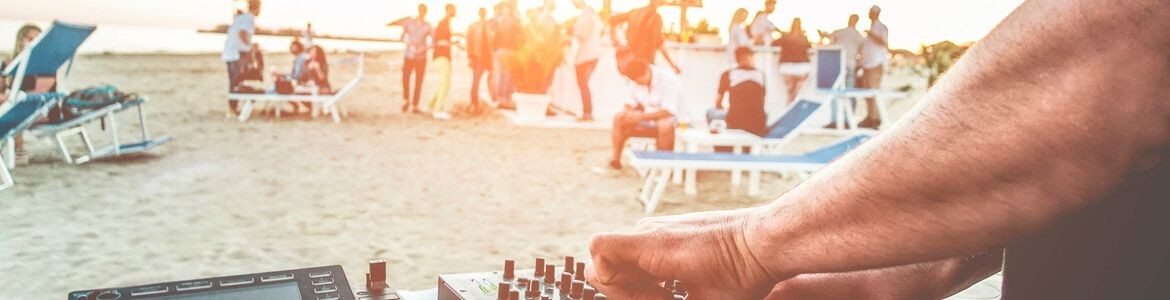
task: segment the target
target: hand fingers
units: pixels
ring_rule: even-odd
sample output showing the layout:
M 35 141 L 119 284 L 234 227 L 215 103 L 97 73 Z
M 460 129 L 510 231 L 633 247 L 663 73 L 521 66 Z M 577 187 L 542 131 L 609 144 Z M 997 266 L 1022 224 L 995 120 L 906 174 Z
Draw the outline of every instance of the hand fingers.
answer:
M 663 289 L 658 280 L 635 268 L 630 268 L 614 264 L 604 260 L 594 260 L 593 264 L 586 269 L 586 276 L 589 283 L 611 299 L 627 299 L 668 300 L 674 299 L 671 292 Z

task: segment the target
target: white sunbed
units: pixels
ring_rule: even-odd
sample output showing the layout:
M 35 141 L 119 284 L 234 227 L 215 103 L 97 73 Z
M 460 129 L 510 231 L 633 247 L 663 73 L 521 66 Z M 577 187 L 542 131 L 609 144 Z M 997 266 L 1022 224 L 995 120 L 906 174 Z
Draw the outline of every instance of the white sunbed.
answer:
M 645 205 L 645 214 L 652 214 L 656 209 L 669 182 L 669 178 L 673 170 L 678 168 L 719 171 L 748 171 L 752 174 L 749 180 L 749 190 L 757 194 L 760 187 L 760 173 L 764 171 L 812 173 L 822 168 L 870 138 L 870 134 L 857 134 L 824 147 L 801 155 L 753 155 L 722 153 L 688 153 L 649 151 L 634 151 L 631 165 L 650 170 L 638 199 Z
M 227 99 L 239 101 L 240 113 L 238 118 L 240 122 L 245 122 L 250 118 L 257 104 L 263 103 L 277 105 L 276 115 L 279 119 L 281 111 L 278 106 L 285 103 L 304 102 L 310 103 L 313 107 L 313 117 L 323 114 L 329 114 L 335 123 L 340 123 L 343 112 L 338 105 L 341 100 L 353 91 L 364 77 L 364 54 L 360 54 L 356 57 L 343 60 L 335 65 L 356 65 L 356 76 L 333 94 L 321 94 L 317 86 L 298 86 L 293 94 L 279 94 L 274 91 L 253 94 L 249 93 L 230 93 Z

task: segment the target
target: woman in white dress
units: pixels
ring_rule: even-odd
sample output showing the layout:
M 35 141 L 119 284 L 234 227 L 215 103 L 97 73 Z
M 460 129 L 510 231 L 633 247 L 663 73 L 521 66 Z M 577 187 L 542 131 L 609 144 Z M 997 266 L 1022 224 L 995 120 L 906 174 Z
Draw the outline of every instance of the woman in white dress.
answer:
M 745 24 L 747 18 L 749 14 L 748 10 L 741 8 L 734 12 L 734 14 L 730 25 L 728 26 L 729 30 L 729 38 L 726 50 L 728 55 L 728 59 L 731 64 L 736 64 L 735 51 L 741 47 L 750 47 L 752 44 L 752 37 L 750 36 Z

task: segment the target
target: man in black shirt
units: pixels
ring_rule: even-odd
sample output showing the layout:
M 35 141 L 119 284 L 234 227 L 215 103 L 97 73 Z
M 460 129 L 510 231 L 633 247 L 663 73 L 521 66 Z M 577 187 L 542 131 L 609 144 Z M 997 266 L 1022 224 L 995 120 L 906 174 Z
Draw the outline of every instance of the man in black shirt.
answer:
M 724 97 L 728 98 L 729 107 L 726 120 L 727 128 L 744 130 L 760 136 L 765 135 L 767 130 L 767 119 L 764 106 L 765 94 L 764 74 L 754 67 L 754 52 L 748 47 L 739 47 L 735 52 L 737 66 L 725 71 L 721 76 L 715 104 L 717 109 L 724 109 L 723 103 Z
M 766 206 L 754 208 L 642 220 L 632 233 L 595 234 L 590 246 L 594 265 L 587 280 L 614 299 L 672 299 L 658 283 L 672 278 L 685 282 L 691 297 L 706 299 L 759 299 L 770 294 L 777 299 L 942 299 L 1002 269 L 1004 274 L 1003 299 L 1170 299 L 1170 135 L 1170 39 L 1118 33 L 1146 32 L 1163 34 L 1170 32 L 1170 2 L 1162 0 L 1027 0 L 965 55 L 940 83 L 929 91 L 911 115 Z
M 440 86 L 431 100 L 428 105 L 433 117 L 439 120 L 450 120 L 451 116 L 447 111 L 447 98 L 451 82 L 451 61 L 452 35 L 450 23 L 452 18 L 456 17 L 456 7 L 452 4 L 445 5 L 445 16 L 439 23 L 435 30 L 434 39 L 433 61 L 440 74 Z

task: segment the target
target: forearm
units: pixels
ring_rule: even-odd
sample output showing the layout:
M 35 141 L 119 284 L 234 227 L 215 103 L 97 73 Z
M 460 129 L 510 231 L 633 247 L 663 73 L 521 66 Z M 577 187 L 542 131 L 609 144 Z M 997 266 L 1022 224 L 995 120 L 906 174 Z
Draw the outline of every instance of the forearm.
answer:
M 1164 147 L 1170 128 L 1170 104 L 1164 84 L 1170 76 L 1167 41 L 1118 36 L 1112 32 L 1169 31 L 1167 4 L 1152 0 L 1120 3 L 1103 10 L 1095 1 L 1027 1 L 966 55 L 944 80 L 926 95 L 916 110 L 885 133 L 836 162 L 773 203 L 754 212 L 743 229 L 749 253 L 778 279 L 806 273 L 842 272 L 918 263 L 987 251 L 1039 231 L 1066 214 L 1081 209 L 1107 193 L 1128 174 L 1139 169 Z M 1036 20 L 1050 22 L 1037 27 Z
M 958 293 L 999 271 L 1002 264 L 1002 251 L 994 251 L 989 253 L 970 257 L 949 259 L 933 262 L 871 270 L 843 273 L 815 274 L 801 275 L 778 284 L 767 299 L 942 299 Z

